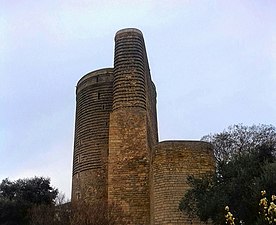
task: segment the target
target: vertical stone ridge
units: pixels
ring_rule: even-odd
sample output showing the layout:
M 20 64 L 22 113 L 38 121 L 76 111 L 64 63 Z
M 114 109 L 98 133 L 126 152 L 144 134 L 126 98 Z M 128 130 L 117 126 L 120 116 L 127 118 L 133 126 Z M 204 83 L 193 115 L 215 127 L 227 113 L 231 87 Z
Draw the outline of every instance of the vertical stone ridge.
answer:
M 139 30 L 131 28 L 133 29 L 124 29 L 116 33 L 115 40 L 114 70 L 113 103 L 113 110 L 116 110 L 120 108 L 133 107 L 137 107 L 146 110 L 146 102 L 145 79 L 145 69 L 144 56 L 145 48 L 144 41 L 142 33 Z
M 113 96 L 113 110 L 110 115 L 108 178 L 108 196 L 109 200 L 122 207 L 129 224 L 141 224 L 150 225 L 150 184 L 149 180 L 150 170 L 150 143 L 152 143 L 148 127 L 151 126 L 150 120 L 152 113 L 148 109 L 148 105 L 151 104 L 148 93 L 148 80 L 149 72 L 144 41 L 141 31 L 134 29 L 124 29 L 117 32 L 115 38 L 114 71 Z

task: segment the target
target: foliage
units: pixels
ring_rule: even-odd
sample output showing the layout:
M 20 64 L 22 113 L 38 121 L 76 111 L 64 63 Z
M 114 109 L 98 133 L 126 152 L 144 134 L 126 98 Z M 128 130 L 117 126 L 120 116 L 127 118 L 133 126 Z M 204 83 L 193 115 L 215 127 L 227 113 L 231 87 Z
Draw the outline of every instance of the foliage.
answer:
M 35 205 L 42 205 L 40 204 L 49 205 L 54 205 L 54 201 L 58 193 L 58 190 L 50 186 L 50 178 L 36 177 L 29 179 L 19 179 L 15 181 L 10 181 L 9 179 L 5 179 L 1 182 L 0 187 L 0 218 L 1 224 L 9 225 L 28 224 L 29 219 L 28 215 L 28 211 Z
M 260 225 L 270 225 L 268 224 L 275 225 L 276 223 L 276 206 L 275 204 L 276 200 L 276 196 L 274 195 L 271 196 L 271 200 L 269 204 L 269 200 L 266 197 L 266 190 L 262 191 L 261 190 L 262 198 L 259 203 L 259 207 L 260 207 L 258 222 L 255 224 Z
M 260 199 L 259 206 L 259 215 L 257 216 L 254 224 L 257 225 L 275 225 L 276 223 L 276 203 L 275 205 L 276 200 L 276 196 L 274 195 L 271 196 L 271 200 L 269 204 L 269 200 L 266 197 L 266 191 L 264 190 L 265 191 L 261 191 L 262 198 Z M 227 205 L 225 208 L 226 213 L 225 218 L 225 223 L 231 225 L 235 225 L 235 220 L 234 216 L 230 211 L 229 207 Z M 240 224 L 244 224 L 244 222 L 240 220 Z
M 200 140 L 209 142 L 213 144 L 214 148 L 214 154 L 217 162 L 231 160 L 232 157 L 246 153 L 250 153 L 253 150 L 260 147 L 265 145 L 270 146 L 276 146 L 276 128 L 271 125 L 259 125 L 247 126 L 240 124 L 237 125 L 229 126 L 228 129 L 220 133 L 214 134 L 210 134 L 205 136 Z M 275 156 L 275 148 L 273 153 Z
M 216 173 L 201 178 L 191 177 L 187 178 L 191 188 L 185 195 L 180 204 L 180 210 L 187 212 L 191 216 L 197 215 L 201 220 L 207 222 L 210 218 L 216 225 L 225 224 L 225 220 L 224 209 L 226 205 L 230 207 L 232 212 L 235 216 L 237 221 L 241 221 L 245 224 L 253 225 L 258 219 L 260 191 L 265 189 L 269 195 L 275 194 L 276 186 L 276 161 L 275 157 L 276 145 L 276 133 L 274 127 L 265 125 L 248 127 L 238 125 L 229 128 L 229 131 L 225 131 L 219 134 L 211 135 L 208 137 L 214 145 L 216 150 L 217 166 Z M 265 138 L 265 133 L 267 136 L 267 142 Z
M 71 207 L 70 203 L 65 201 L 65 195 L 61 193 L 59 193 L 55 199 L 55 204 L 37 204 L 32 207 L 28 212 L 29 221 L 29 225 L 69 225 L 70 223 Z
M 60 194 L 58 196 L 58 190 L 50 186 L 50 178 L 36 177 L 29 179 L 20 179 L 15 181 L 11 181 L 8 179 L 4 179 L 0 185 L 0 224 L 3 225 L 81 225 L 114 225 L 118 224 L 122 225 L 127 224 L 123 215 L 122 209 L 114 204 L 109 204 L 100 202 L 98 203 L 88 203 L 80 200 L 72 204 L 64 200 L 64 195 Z
M 127 224 L 123 217 L 123 213 L 120 207 L 119 207 L 114 204 L 109 204 L 101 202 L 96 202 L 90 203 L 83 201 L 79 200 L 71 204 L 72 203 L 59 204 L 58 206 L 48 205 L 37 205 L 33 207 L 30 211 L 30 225 L 93 225 L 99 225 L 97 224 L 106 225 L 122 225 Z
M 225 223 L 228 225 L 235 225 L 235 219 L 233 215 L 230 211 L 229 207 L 227 205 L 225 208 L 226 213 L 225 218 Z
M 39 177 L 33 177 L 35 178 L 27 179 L 19 179 L 13 182 L 8 179 L 9 178 L 4 179 L 0 185 L 0 198 L 7 199 L 11 201 L 21 201 L 36 204 L 54 204 L 54 201 L 58 193 L 58 190 L 50 186 L 50 180 L 49 178 Z

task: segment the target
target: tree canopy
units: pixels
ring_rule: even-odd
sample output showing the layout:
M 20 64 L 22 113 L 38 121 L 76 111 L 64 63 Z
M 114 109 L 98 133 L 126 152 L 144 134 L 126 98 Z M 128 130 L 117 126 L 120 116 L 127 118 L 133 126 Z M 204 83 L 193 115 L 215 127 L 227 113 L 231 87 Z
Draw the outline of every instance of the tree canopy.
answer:
M 50 179 L 42 177 L 35 177 L 28 179 L 19 179 L 15 181 L 10 181 L 8 178 L 3 180 L 0 185 L 0 218 L 1 224 L 10 225 L 27 224 L 28 220 L 28 211 L 35 205 L 54 205 L 54 201 L 58 193 L 58 190 L 50 185 Z
M 188 181 L 191 186 L 191 188 L 185 195 L 180 204 L 180 210 L 187 212 L 192 216 L 197 215 L 203 221 L 208 221 L 210 218 L 216 225 L 225 223 L 225 206 L 229 206 L 237 220 L 249 225 L 258 224 L 259 201 L 261 197 L 261 191 L 265 189 L 269 197 L 276 192 L 276 160 L 275 156 L 276 146 L 276 134 L 275 127 L 263 125 L 247 127 L 242 125 L 235 125 L 219 134 L 209 135 L 202 139 L 208 140 L 214 145 L 217 162 L 217 168 L 215 174 L 199 178 L 189 176 Z
M 272 125 L 263 125 L 265 124 L 257 125 L 247 126 L 240 124 L 230 126 L 222 132 L 214 134 L 210 134 L 205 136 L 200 140 L 205 141 L 212 143 L 214 148 L 214 154 L 217 162 L 231 160 L 232 157 L 235 156 L 249 153 L 264 145 L 274 147 L 276 146 L 276 128 Z M 275 155 L 275 148 L 272 153 Z

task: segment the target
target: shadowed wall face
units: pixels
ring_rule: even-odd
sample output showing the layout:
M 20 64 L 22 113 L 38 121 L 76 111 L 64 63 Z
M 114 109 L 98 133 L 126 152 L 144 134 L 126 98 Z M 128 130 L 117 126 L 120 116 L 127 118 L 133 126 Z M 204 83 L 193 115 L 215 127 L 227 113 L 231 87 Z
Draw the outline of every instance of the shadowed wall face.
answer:
M 95 71 L 86 75 L 78 82 L 76 92 L 76 111 L 75 134 L 73 166 L 72 195 L 72 201 L 81 198 L 90 201 L 95 201 L 105 199 L 107 202 L 107 168 L 109 121 L 109 116 L 112 106 L 112 101 L 113 69 L 103 69 L 101 70 Z

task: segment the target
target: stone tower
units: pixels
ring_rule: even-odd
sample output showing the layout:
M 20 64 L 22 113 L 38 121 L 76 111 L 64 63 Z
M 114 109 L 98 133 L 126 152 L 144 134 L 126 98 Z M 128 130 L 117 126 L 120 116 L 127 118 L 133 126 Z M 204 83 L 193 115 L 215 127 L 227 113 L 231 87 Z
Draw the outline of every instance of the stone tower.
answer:
M 104 203 L 111 202 L 120 206 L 123 210 L 125 219 L 132 225 L 143 224 L 150 225 L 157 224 L 190 224 L 192 220 L 178 211 L 178 204 L 188 187 L 185 180 L 188 175 L 201 175 L 214 169 L 212 146 L 208 143 L 196 141 L 174 141 L 158 142 L 157 118 L 156 113 L 156 90 L 151 78 L 145 45 L 142 32 L 137 29 L 129 28 L 118 31 L 115 36 L 114 68 L 103 69 L 91 72 L 81 78 L 77 85 L 76 94 L 76 114 L 72 190 L 72 202 L 82 199 L 94 203 L 99 202 Z M 195 218 L 192 224 L 200 224 Z
M 150 224 L 150 171 L 151 149 L 157 142 L 157 127 L 155 106 L 156 96 L 155 89 L 150 77 L 144 41 L 142 33 L 136 29 L 126 29 L 117 32 L 115 39 L 114 79 L 113 85 L 113 110 L 110 115 L 108 177 L 108 193 L 109 199 L 121 205 L 125 213 L 129 216 L 131 221 L 136 221 L 135 224 Z M 153 104 L 154 110 L 148 106 Z
M 108 151 L 109 127 L 109 116 L 112 109 L 113 76 L 113 69 L 102 69 L 89 73 L 80 79 L 76 88 L 76 109 L 75 132 L 73 164 L 72 193 L 72 201 L 80 198 L 92 201 L 107 201 L 107 173 Z

